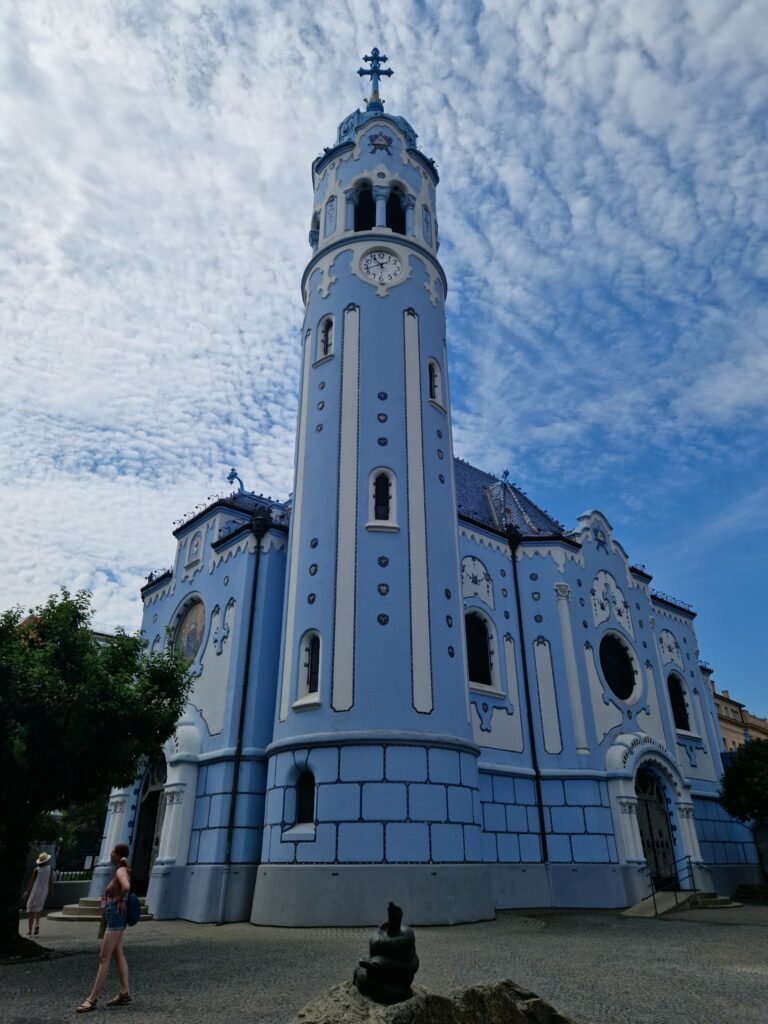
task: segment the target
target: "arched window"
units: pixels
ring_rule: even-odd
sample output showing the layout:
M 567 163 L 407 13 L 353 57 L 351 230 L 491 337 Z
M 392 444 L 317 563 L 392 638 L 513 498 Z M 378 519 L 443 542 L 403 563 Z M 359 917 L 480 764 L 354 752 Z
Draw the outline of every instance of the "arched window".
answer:
M 429 400 L 443 407 L 441 374 L 439 365 L 434 359 L 430 359 L 428 363 L 428 382 Z
M 484 617 L 474 612 L 465 614 L 465 629 L 468 663 L 468 670 L 470 683 L 486 686 L 493 686 L 493 677 L 489 630 Z
M 306 688 L 308 694 L 318 693 L 319 685 L 320 651 L 320 638 L 316 633 L 310 636 L 307 653 L 306 678 Z
M 371 472 L 369 479 L 368 529 L 391 530 L 397 530 L 396 515 L 396 482 L 394 473 L 387 468 L 379 467 Z
M 390 192 L 386 206 L 386 225 L 394 232 L 402 234 L 406 234 L 406 221 L 405 210 L 402 204 L 402 194 L 398 189 L 394 188 Z
M 300 646 L 299 671 L 297 690 L 297 699 L 293 707 L 299 709 L 309 706 L 317 706 L 319 701 L 321 658 L 321 642 L 320 635 L 314 630 L 310 630 L 301 637 Z
M 296 824 L 314 824 L 315 787 L 314 775 L 308 771 L 302 771 L 298 778 L 296 788 Z
M 676 674 L 671 674 L 668 678 L 667 682 L 669 695 L 675 727 L 679 730 L 690 731 L 690 722 L 683 681 Z
M 354 216 L 354 231 L 364 231 L 373 229 L 375 225 L 375 203 L 373 199 L 371 187 L 370 183 L 363 183 L 360 187 L 358 193 Z
M 333 344 L 334 326 L 332 317 L 326 317 L 321 322 L 318 329 L 317 358 L 319 360 L 327 357 L 333 354 Z

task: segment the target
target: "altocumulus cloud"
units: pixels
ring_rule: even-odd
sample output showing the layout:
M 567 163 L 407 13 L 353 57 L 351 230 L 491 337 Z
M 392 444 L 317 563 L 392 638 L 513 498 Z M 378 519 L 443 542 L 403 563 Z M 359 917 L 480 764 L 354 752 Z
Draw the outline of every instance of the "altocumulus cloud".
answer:
M 59 583 L 93 587 L 100 622 L 138 624 L 137 586 L 146 570 L 170 558 L 169 523 L 225 484 L 226 470 L 236 463 L 250 488 L 285 497 L 291 489 L 301 314 L 298 279 L 309 252 L 310 162 L 366 91 L 353 72 L 373 44 L 388 53 L 397 75 L 386 82 L 387 109 L 411 120 L 440 169 L 441 256 L 449 278 L 449 334 L 457 452 L 488 469 L 506 468 L 569 523 L 590 486 L 627 533 L 650 516 L 674 530 L 691 517 L 689 490 L 732 491 L 736 509 L 759 470 L 768 403 L 765 312 L 766 42 L 760 0 L 668 0 L 632 5 L 617 0 L 442 2 L 391 0 L 383 14 L 360 2 L 120 2 L 64 6 L 30 0 L 1 15 L 0 142 L 4 185 L 0 208 L 2 355 L 1 517 L 16 536 L 3 573 L 3 604 L 38 601 Z M 703 503 L 697 513 L 700 536 L 729 517 Z M 638 495 L 659 495 L 652 509 Z

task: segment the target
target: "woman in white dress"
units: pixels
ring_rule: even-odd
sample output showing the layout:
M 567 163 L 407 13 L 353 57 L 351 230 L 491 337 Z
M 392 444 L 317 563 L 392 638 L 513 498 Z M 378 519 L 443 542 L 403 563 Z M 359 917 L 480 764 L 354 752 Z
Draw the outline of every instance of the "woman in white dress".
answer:
M 28 919 L 28 927 L 27 938 L 33 935 L 38 935 L 40 919 L 45 903 L 53 888 L 53 877 L 50 853 L 41 852 L 36 861 L 36 866 L 23 895 L 27 899 L 26 908 Z

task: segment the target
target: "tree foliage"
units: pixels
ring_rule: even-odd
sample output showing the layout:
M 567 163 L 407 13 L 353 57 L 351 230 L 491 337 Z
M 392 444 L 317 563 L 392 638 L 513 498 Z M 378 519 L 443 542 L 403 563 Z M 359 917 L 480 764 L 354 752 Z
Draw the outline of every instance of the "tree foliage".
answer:
M 741 820 L 768 821 L 768 740 L 751 740 L 736 749 L 731 755 L 730 760 L 725 769 L 721 787 L 720 802 L 728 813 Z
M 184 661 L 170 644 L 164 651 L 148 654 L 144 639 L 121 632 L 106 641 L 98 640 L 91 631 L 91 596 L 84 591 L 72 596 L 64 589 L 26 617 L 18 607 L 0 615 L 0 950 L 11 941 L 11 915 L 14 935 L 18 927 L 17 900 L 24 858 L 35 822 L 45 813 L 98 799 L 114 785 L 128 785 L 136 776 L 144 757 L 152 755 L 173 732 L 182 711 L 190 682 Z

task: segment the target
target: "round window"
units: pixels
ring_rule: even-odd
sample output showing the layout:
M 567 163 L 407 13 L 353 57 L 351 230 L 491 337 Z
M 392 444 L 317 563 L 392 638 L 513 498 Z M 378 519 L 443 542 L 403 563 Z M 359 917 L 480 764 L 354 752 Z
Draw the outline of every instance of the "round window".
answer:
M 205 612 L 203 602 L 195 601 L 184 612 L 178 626 L 176 634 L 176 645 L 177 649 L 189 664 L 193 661 L 200 647 L 203 636 L 205 621 Z
M 608 685 L 614 694 L 622 701 L 628 701 L 632 696 L 636 682 L 633 661 L 625 644 L 616 636 L 612 634 L 606 634 L 601 640 L 599 652 L 600 662 L 603 674 Z

